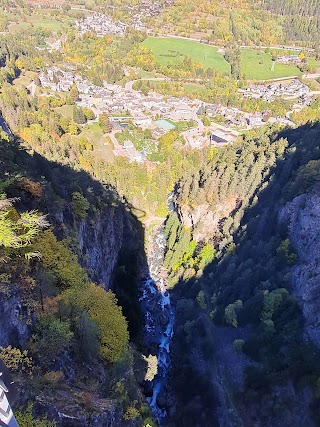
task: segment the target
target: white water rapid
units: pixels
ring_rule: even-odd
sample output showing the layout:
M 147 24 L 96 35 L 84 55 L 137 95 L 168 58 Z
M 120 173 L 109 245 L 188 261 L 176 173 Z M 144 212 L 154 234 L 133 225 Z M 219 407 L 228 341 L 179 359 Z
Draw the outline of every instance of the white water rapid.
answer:
M 167 415 L 163 398 L 159 398 L 166 385 L 168 372 L 170 365 L 170 343 L 173 335 L 174 313 L 169 294 L 165 287 L 164 279 L 160 277 L 160 272 L 164 257 L 165 241 L 164 231 L 162 228 L 155 237 L 149 268 L 150 273 L 150 277 L 142 283 L 140 300 L 145 317 L 145 339 L 147 346 L 151 348 L 151 353 L 156 354 L 158 361 L 158 372 L 152 383 L 153 396 L 147 399 L 152 411 L 160 426 L 164 425 L 166 421 Z

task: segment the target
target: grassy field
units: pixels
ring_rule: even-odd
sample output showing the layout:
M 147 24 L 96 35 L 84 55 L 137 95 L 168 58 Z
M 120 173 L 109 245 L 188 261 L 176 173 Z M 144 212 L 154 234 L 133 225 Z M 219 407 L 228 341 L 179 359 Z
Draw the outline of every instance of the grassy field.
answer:
M 21 88 L 22 87 L 26 87 L 30 84 L 33 79 L 34 81 L 35 76 L 37 76 L 37 73 L 30 71 L 24 71 L 26 72 L 22 72 L 20 76 L 13 81 L 13 85 Z
M 73 119 L 73 112 L 74 106 L 72 105 L 64 105 L 61 107 L 57 107 L 55 110 L 64 116 Z
M 83 128 L 79 136 L 79 137 L 83 137 L 89 140 L 92 144 L 94 148 L 95 153 L 101 158 L 107 162 L 113 161 L 114 155 L 111 146 L 112 144 L 109 137 L 109 139 L 103 137 L 103 133 L 98 123 L 99 122 L 95 122 L 91 124 L 86 124 Z
M 223 54 L 215 47 L 188 40 L 173 38 L 163 38 L 149 37 L 143 41 L 142 45 L 152 50 L 157 60 L 163 65 L 167 65 L 170 61 L 173 62 L 182 60 L 184 56 L 189 56 L 195 61 L 202 64 L 206 68 L 210 68 L 215 69 L 223 73 L 230 74 L 230 66 L 225 60 Z M 272 60 L 270 54 L 253 49 L 241 49 L 241 55 L 242 71 L 248 79 L 257 80 L 264 80 L 289 77 L 290 76 L 299 76 L 303 73 L 295 66 L 276 63 L 272 72 Z
M 98 122 L 93 122 L 95 123 L 85 125 L 80 135 L 81 136 L 87 138 L 92 144 L 96 144 L 101 141 L 103 134 Z
M 205 86 L 203 85 L 192 83 L 186 83 L 184 84 L 183 85 L 185 90 L 188 95 L 188 93 L 191 95 L 195 93 L 204 92 L 208 91 L 207 90 Z M 159 81 L 155 80 L 154 81 L 150 80 L 149 82 L 150 84 L 150 88 L 156 91 L 159 86 L 164 83 L 163 81 Z M 135 84 L 132 88 L 137 89 L 137 87 Z
M 206 69 L 209 68 L 215 69 L 223 73 L 230 73 L 230 66 L 225 60 L 222 53 L 219 53 L 217 48 L 192 41 L 182 39 L 170 38 L 161 38 L 149 37 L 143 41 L 142 45 L 152 50 L 157 60 L 163 65 L 167 65 L 170 61 L 175 62 L 182 60 L 186 56 L 191 57 L 194 61 L 202 64 Z
M 320 70 L 320 61 L 315 59 L 316 58 L 308 58 L 307 60 L 309 64 L 313 66 L 314 68 L 315 66 L 316 72 L 319 72 Z
M 245 75 L 247 79 L 258 80 L 264 80 L 273 79 L 292 76 L 299 76 L 303 73 L 296 67 L 292 65 L 286 65 L 280 64 L 276 62 L 275 66 L 273 71 L 271 71 L 272 65 L 272 60 L 270 54 L 269 54 L 255 50 L 245 49 L 241 49 L 241 55 L 242 71 Z
M 174 125 L 175 125 L 176 129 L 179 133 L 182 132 L 186 131 L 193 128 L 197 126 L 197 124 L 196 122 L 192 120 L 187 122 L 185 121 L 181 121 L 175 122 L 169 119 L 167 119 L 168 122 Z
M 37 28 L 42 28 L 51 32 L 56 33 L 60 30 L 62 31 L 66 26 L 67 23 L 65 21 L 64 23 L 52 16 L 48 16 L 41 14 L 36 13 L 30 16 L 25 16 L 25 21 L 21 21 L 18 23 L 13 23 L 9 25 L 9 32 L 18 32 L 24 29 L 29 28 L 33 26 Z
M 203 85 L 189 83 L 185 83 L 187 84 L 184 84 L 184 89 L 185 87 L 186 92 L 192 93 L 205 92 L 207 91 L 206 87 Z

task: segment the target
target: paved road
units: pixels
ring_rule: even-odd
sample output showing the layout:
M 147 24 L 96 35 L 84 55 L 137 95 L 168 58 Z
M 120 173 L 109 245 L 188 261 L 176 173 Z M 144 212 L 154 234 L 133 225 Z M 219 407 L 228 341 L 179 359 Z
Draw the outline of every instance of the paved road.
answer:
M 302 78 L 307 79 L 315 79 L 320 78 L 320 73 L 316 73 L 312 74 L 304 74 L 302 77 Z
M 197 148 L 198 146 L 197 144 L 193 144 L 190 139 L 191 136 L 195 136 L 200 135 L 204 132 L 205 128 L 205 127 L 202 121 L 198 116 L 197 113 L 197 109 L 194 109 L 192 119 L 193 120 L 197 123 L 197 127 L 195 127 L 181 133 L 181 134 L 184 138 L 187 144 L 191 146 L 193 148 Z

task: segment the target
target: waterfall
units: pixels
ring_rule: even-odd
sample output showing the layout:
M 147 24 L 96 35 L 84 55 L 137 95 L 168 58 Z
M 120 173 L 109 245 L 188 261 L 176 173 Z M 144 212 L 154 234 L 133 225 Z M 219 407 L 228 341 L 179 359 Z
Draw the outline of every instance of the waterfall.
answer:
M 167 416 L 167 412 L 163 405 L 159 406 L 158 399 L 160 394 L 164 389 L 166 385 L 168 372 L 170 365 L 170 345 L 173 334 L 174 312 L 171 302 L 169 293 L 166 289 L 164 280 L 161 276 L 160 272 L 162 267 L 166 242 L 163 228 L 161 228 L 154 239 L 153 250 L 150 259 L 150 277 L 141 284 L 141 295 L 140 299 L 142 308 L 145 316 L 145 340 L 148 347 L 155 349 L 158 362 L 158 372 L 152 383 L 153 396 L 147 399 L 149 404 L 154 415 L 157 419 L 160 426 L 165 423 Z

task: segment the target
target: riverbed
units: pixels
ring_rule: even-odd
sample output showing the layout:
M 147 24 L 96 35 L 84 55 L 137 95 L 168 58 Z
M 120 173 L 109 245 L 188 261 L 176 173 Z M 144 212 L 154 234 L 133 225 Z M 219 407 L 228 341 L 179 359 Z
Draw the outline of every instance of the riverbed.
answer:
M 160 426 L 166 425 L 167 418 L 166 403 L 164 397 L 168 374 L 171 362 L 170 357 L 170 346 L 173 335 L 174 315 L 174 310 L 171 301 L 170 295 L 166 288 L 166 281 L 162 272 L 162 268 L 166 243 L 163 226 L 157 232 L 153 241 L 152 250 L 149 256 L 149 277 L 142 282 L 140 302 L 145 316 L 145 327 L 144 334 L 146 346 L 152 355 L 156 355 L 158 362 L 158 370 L 157 374 L 151 383 L 152 396 L 147 398 L 150 407 Z

